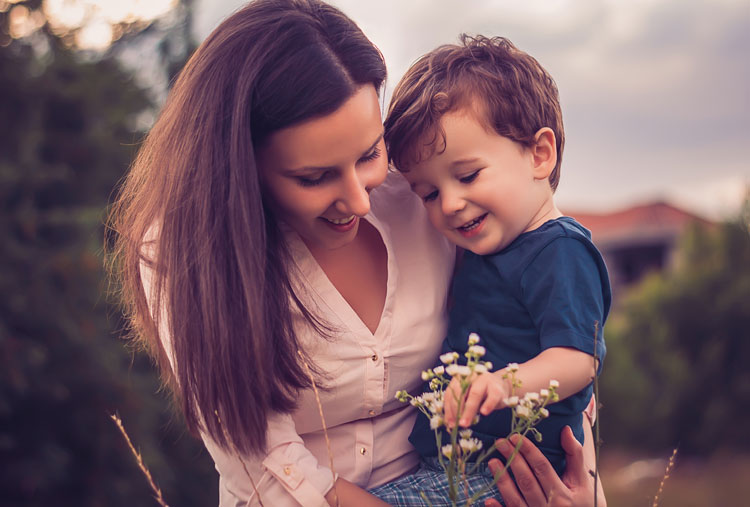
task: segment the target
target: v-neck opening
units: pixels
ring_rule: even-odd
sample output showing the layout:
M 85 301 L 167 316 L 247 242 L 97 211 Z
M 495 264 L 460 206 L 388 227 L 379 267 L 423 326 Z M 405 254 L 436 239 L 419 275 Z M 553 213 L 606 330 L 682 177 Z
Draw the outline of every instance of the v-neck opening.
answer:
M 320 301 L 315 301 L 318 307 L 323 303 L 352 331 L 365 335 L 373 339 L 380 337 L 387 333 L 388 323 L 392 314 L 392 304 L 395 287 L 396 270 L 392 247 L 389 236 L 384 229 L 388 226 L 379 220 L 369 212 L 363 219 L 375 228 L 386 251 L 386 287 L 385 298 L 379 319 L 374 332 L 367 326 L 360 316 L 336 287 L 296 232 L 291 231 L 294 242 L 293 249 L 299 255 L 294 255 L 294 259 L 302 274 L 307 279 L 306 290 L 315 292 Z

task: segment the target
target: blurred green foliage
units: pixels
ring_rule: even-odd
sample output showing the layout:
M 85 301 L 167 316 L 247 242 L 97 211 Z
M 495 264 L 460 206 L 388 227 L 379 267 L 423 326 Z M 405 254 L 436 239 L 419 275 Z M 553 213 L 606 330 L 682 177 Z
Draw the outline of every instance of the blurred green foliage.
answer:
M 179 507 L 217 504 L 218 488 L 215 470 L 200 443 L 185 433 L 179 416 L 173 415 L 167 393 L 156 394 L 160 386 L 149 360 L 126 349 L 119 335 L 124 325 L 115 306 L 108 299 L 106 278 L 102 268 L 103 220 L 115 185 L 127 169 L 141 133 L 136 132 L 136 115 L 152 107 L 145 93 L 113 59 L 86 60 L 53 41 L 41 54 L 22 40 L 0 45 L 0 263 L 0 458 L 0 503 L 5 506 L 64 505 L 89 506 L 155 505 L 151 492 L 109 414 L 118 412 L 169 503 Z
M 682 237 L 673 269 L 650 276 L 626 294 L 606 325 L 608 351 L 601 383 L 603 408 L 601 421 L 604 443 L 648 450 L 667 450 L 679 445 L 682 454 L 708 455 L 718 450 L 750 451 L 750 443 L 743 424 L 750 415 L 750 230 L 746 210 L 735 220 L 708 227 L 693 226 Z

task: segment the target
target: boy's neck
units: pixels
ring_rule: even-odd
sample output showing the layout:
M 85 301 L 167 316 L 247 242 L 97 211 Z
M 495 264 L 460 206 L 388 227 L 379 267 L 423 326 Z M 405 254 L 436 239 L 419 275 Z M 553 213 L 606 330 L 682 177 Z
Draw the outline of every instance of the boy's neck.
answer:
M 547 222 L 564 216 L 557 207 L 554 201 L 553 195 L 550 195 L 549 198 L 544 201 L 529 223 L 527 227 L 523 232 L 528 232 L 537 229 Z

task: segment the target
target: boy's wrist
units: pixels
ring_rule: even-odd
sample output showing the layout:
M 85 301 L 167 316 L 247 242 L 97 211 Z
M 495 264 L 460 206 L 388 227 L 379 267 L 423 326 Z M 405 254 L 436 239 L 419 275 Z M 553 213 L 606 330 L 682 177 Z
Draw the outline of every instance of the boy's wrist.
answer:
M 510 373 L 507 368 L 503 368 L 503 369 L 495 371 L 491 373 L 496 379 L 500 386 L 504 394 L 497 408 L 504 408 L 505 406 L 504 400 L 512 395 L 513 391 L 513 387 Z

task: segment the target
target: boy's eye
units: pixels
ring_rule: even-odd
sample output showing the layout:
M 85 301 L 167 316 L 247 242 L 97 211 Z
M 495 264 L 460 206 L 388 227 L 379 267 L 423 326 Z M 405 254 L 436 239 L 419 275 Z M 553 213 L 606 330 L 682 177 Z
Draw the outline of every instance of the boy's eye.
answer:
M 462 183 L 470 183 L 474 181 L 477 177 L 479 173 L 482 170 L 477 170 L 465 176 L 460 177 L 459 180 Z
M 439 191 L 435 190 L 422 197 L 423 201 L 426 202 L 434 201 L 437 197 L 438 196 L 438 192 Z

